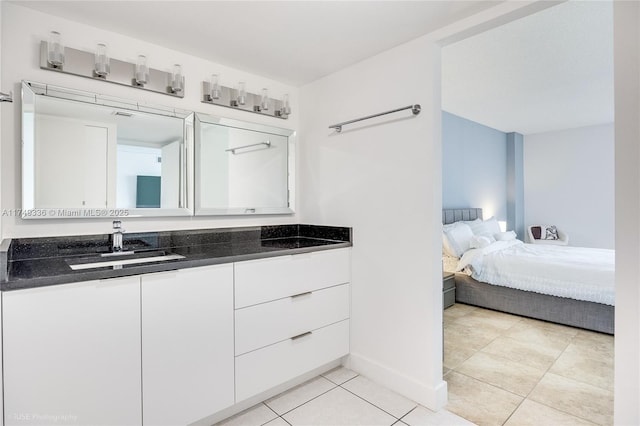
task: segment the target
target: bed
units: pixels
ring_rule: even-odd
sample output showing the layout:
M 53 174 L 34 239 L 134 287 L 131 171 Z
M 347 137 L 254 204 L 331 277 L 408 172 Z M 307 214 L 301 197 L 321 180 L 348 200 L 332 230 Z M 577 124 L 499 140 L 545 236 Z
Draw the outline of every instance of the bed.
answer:
M 477 306 L 518 315 L 614 335 L 614 317 L 615 309 L 612 305 L 613 301 L 608 299 L 606 303 L 573 299 L 568 297 L 561 297 L 499 285 L 494 285 L 479 281 L 464 273 L 455 273 L 456 291 L 456 302 Z M 451 224 L 460 221 L 472 221 L 476 219 L 482 219 L 482 209 L 472 208 L 468 209 L 443 209 L 442 215 L 443 225 Z

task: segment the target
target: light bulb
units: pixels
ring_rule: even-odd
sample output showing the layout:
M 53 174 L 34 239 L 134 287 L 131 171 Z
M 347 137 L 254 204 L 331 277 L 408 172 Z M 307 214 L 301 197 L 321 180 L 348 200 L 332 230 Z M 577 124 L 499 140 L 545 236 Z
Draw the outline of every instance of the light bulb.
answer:
M 110 73 L 110 61 L 109 57 L 107 53 L 107 47 L 104 43 L 99 43 L 96 50 L 95 57 L 95 66 L 94 70 L 96 76 L 104 78 Z
M 260 106 L 261 110 L 265 110 L 265 111 L 269 109 L 269 104 L 268 89 L 263 87 L 262 92 Z
M 283 115 L 288 115 L 291 113 L 291 109 L 290 105 L 289 96 L 290 95 L 286 94 L 283 97 L 283 104 L 282 109 L 281 111 Z
M 238 94 L 237 103 L 240 105 L 245 105 L 246 101 L 246 87 L 245 82 L 239 82 L 238 89 Z
M 147 83 L 149 78 L 149 70 L 147 64 L 147 59 L 145 55 L 139 55 L 137 61 L 135 71 L 135 82 L 139 85 L 143 85 Z
M 219 82 L 219 77 L 216 73 L 211 75 L 210 86 L 210 95 L 211 99 L 219 99 L 221 95 L 221 90 Z
M 56 68 L 59 68 L 63 66 L 65 61 L 64 48 L 61 41 L 61 36 L 59 32 L 55 31 L 51 31 L 49 39 L 47 46 L 48 53 L 47 60 L 49 64 Z
M 184 83 L 182 72 L 181 65 L 177 64 L 174 64 L 173 69 L 171 75 L 171 91 L 174 93 L 179 93 L 183 91 Z

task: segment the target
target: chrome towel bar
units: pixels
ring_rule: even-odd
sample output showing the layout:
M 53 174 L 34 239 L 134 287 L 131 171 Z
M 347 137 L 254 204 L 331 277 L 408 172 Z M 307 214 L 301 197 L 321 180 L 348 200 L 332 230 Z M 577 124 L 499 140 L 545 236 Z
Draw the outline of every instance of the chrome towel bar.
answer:
M 410 109 L 412 110 L 413 115 L 417 115 L 421 112 L 421 107 L 419 104 L 415 104 L 400 108 L 376 114 L 375 114 L 360 118 L 339 123 L 329 126 L 329 128 L 335 129 L 338 133 L 342 131 L 342 126 L 345 125 L 377 117 L 397 112 Z
M 265 141 L 267 142 L 261 142 L 253 144 L 235 147 L 233 148 L 226 149 L 225 152 L 231 152 L 232 154 L 236 154 L 236 150 L 247 148 L 255 146 L 264 145 L 268 148 L 272 147 L 271 146 L 271 142 L 269 141 Z

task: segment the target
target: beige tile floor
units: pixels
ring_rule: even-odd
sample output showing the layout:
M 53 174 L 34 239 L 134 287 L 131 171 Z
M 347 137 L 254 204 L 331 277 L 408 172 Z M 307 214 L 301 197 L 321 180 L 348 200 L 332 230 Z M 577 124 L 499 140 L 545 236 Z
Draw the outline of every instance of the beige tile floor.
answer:
M 460 304 L 456 304 L 444 311 L 444 380 L 448 382 L 449 398 L 447 410 L 479 425 L 613 425 L 613 354 L 614 340 L 612 336 L 520 317 Z
M 272 398 L 218 424 L 220 426 L 289 426 L 383 426 L 472 425 L 472 423 L 445 410 L 434 412 L 367 379 L 350 370 L 340 367 Z

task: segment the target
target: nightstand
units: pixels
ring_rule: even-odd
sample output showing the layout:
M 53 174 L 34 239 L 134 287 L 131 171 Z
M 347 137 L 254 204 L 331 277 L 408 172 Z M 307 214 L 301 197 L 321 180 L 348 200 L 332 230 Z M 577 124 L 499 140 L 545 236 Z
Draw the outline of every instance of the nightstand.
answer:
M 443 310 L 455 304 L 455 276 L 453 273 L 445 272 L 443 274 Z

